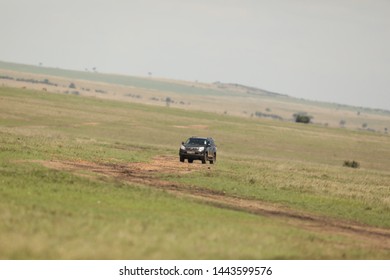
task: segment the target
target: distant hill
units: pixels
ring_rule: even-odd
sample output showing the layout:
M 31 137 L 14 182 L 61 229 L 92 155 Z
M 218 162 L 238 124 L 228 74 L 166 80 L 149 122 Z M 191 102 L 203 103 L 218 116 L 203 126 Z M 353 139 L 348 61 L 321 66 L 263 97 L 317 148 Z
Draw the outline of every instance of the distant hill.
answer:
M 283 96 L 288 97 L 288 96 L 283 94 L 272 92 L 257 88 L 243 85 L 235 83 L 226 83 L 216 82 L 213 84 L 219 87 L 217 88 L 231 90 L 240 91 L 244 92 L 248 94 L 257 94 L 261 95 L 278 96 Z
M 378 109 L 365 108 L 331 103 L 313 101 L 295 98 L 282 94 L 239 84 L 215 82 L 211 84 L 187 81 L 182 81 L 151 77 L 140 77 L 84 71 L 78 71 L 5 62 L 0 61 L 0 85 L 14 87 L 24 87 L 58 93 L 90 96 L 99 98 L 121 100 L 128 102 L 133 102 L 182 108 L 188 110 L 197 110 L 213 112 L 222 114 L 256 118 L 266 118 L 281 121 L 293 121 L 293 115 L 297 113 L 304 113 L 311 116 L 314 124 L 332 127 L 338 127 L 363 130 L 374 132 L 386 133 L 390 124 L 390 111 Z

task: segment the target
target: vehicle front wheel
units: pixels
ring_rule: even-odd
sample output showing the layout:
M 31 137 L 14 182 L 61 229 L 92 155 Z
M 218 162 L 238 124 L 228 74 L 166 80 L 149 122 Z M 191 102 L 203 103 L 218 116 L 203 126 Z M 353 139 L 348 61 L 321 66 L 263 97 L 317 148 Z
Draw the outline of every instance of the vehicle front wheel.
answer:
M 209 159 L 210 164 L 212 164 L 216 163 L 216 155 L 215 153 L 213 157 L 210 161 Z
M 180 162 L 184 162 L 184 157 L 182 156 L 180 156 Z
M 208 158 L 208 154 L 206 153 L 205 153 L 203 158 L 202 159 L 202 164 L 206 164 L 206 162 Z

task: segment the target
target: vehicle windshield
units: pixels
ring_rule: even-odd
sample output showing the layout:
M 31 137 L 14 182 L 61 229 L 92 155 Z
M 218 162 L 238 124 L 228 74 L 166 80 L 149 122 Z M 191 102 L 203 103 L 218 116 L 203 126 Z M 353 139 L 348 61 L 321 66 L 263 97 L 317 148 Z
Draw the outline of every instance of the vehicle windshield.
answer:
M 186 142 L 185 144 L 194 145 L 205 145 L 207 144 L 207 140 L 206 139 L 196 138 L 189 138 Z

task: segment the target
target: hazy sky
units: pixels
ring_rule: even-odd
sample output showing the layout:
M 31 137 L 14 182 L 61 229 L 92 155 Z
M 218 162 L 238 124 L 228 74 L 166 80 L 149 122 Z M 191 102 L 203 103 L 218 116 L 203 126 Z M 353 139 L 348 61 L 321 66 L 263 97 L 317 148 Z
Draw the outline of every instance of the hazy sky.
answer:
M 0 60 L 30 64 L 80 70 L 97 68 L 99 72 L 119 73 L 146 77 L 149 71 L 153 76 L 205 82 L 219 81 L 244 84 L 301 98 L 379 108 L 390 109 L 390 0 L 158 0 L 0 0 Z

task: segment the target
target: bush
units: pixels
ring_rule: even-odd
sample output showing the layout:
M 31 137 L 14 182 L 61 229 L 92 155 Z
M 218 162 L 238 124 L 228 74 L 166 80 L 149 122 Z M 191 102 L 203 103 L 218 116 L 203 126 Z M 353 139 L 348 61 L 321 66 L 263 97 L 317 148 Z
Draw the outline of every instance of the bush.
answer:
M 308 115 L 305 113 L 297 113 L 292 116 L 295 118 L 295 122 L 300 123 L 306 123 L 306 124 L 311 122 L 311 120 L 313 117 Z
M 352 160 L 354 161 L 345 160 L 343 166 L 348 167 L 355 168 L 359 168 L 360 164 L 356 161 Z
M 9 76 L 2 76 L 1 74 L 0 79 L 3 79 L 14 80 L 14 78 Z
M 281 116 L 274 114 L 263 113 L 258 111 L 256 111 L 255 114 L 256 117 L 273 118 L 271 119 L 282 120 L 284 119 Z

